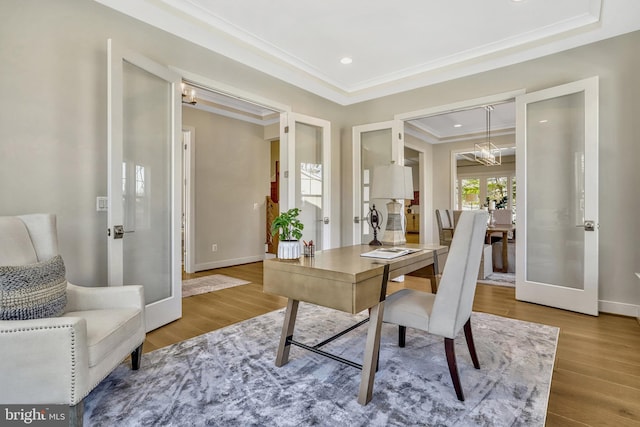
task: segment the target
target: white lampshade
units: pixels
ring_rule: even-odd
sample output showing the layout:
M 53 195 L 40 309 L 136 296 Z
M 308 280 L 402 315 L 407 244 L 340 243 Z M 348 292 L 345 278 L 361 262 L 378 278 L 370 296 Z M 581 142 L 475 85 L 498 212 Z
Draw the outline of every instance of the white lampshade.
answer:
M 389 165 L 375 166 L 373 172 L 373 178 L 371 188 L 371 198 L 378 199 L 414 199 L 414 194 L 412 172 L 412 168 L 394 164 Z

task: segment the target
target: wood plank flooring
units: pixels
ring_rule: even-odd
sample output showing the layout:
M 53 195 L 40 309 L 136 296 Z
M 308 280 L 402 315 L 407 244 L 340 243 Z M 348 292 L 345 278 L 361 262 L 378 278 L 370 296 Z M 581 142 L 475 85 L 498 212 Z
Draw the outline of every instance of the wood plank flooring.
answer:
M 640 327 L 636 319 L 606 314 L 594 317 L 517 301 L 514 288 L 485 285 L 478 285 L 474 305 L 474 310 L 516 319 L 560 327 L 560 333 L 547 414 L 547 426 L 640 426 Z M 210 274 L 223 274 L 248 281 L 252 283 L 183 299 L 183 318 L 149 333 L 143 349 L 147 352 L 284 307 L 287 303 L 284 298 L 262 293 L 262 262 L 201 272 L 193 275 L 184 275 L 183 280 Z M 427 279 L 406 276 L 405 283 L 389 282 L 389 293 L 404 287 L 427 290 L 431 288 Z

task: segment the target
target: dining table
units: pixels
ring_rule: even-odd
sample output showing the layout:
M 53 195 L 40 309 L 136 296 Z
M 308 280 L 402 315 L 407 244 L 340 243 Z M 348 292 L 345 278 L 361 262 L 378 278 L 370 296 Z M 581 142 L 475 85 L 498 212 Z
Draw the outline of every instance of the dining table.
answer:
M 486 235 L 486 242 L 490 244 L 491 243 L 490 236 L 494 233 L 502 233 L 502 267 L 501 272 L 508 272 L 508 243 L 509 233 L 514 233 L 516 229 L 514 224 L 491 224 L 487 226 Z

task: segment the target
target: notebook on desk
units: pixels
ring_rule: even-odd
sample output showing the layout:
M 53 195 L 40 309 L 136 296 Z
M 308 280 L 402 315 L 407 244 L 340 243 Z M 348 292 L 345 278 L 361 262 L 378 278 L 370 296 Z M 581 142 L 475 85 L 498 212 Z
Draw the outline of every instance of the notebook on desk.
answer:
M 420 249 L 405 248 L 399 247 L 393 247 L 389 248 L 379 248 L 372 251 L 366 252 L 361 254 L 362 257 L 378 258 L 383 259 L 391 259 L 399 257 L 419 251 Z

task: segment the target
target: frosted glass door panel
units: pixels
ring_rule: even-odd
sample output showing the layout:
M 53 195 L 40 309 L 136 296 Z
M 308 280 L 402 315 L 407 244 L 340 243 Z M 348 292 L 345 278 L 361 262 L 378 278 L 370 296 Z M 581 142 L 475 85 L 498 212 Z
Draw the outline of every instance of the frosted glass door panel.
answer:
M 318 250 L 323 249 L 323 160 L 322 156 L 323 150 L 323 129 L 317 126 L 296 122 L 295 127 L 296 142 L 295 161 L 295 174 L 298 185 L 295 207 L 300 208 L 301 212 L 299 217 L 304 225 L 303 238 L 307 242 L 312 241 Z
M 132 64 L 123 62 L 123 176 L 122 191 L 124 214 L 123 223 L 126 235 L 123 240 L 123 271 L 125 284 L 143 284 L 146 304 L 167 298 L 171 296 L 171 189 L 171 96 L 172 84 Z
M 515 220 L 517 230 L 516 249 L 516 299 L 597 316 L 599 308 L 598 277 L 598 104 L 598 76 L 587 79 L 522 95 L 516 97 L 516 143 L 517 181 L 519 185 L 518 215 Z
M 387 213 L 386 204 L 389 200 L 370 199 L 371 187 L 370 187 L 373 177 L 373 167 L 379 165 L 389 165 L 392 159 L 392 128 L 376 130 L 361 133 L 361 183 L 362 209 L 360 213 L 360 218 L 363 218 L 361 240 L 362 243 L 368 243 L 373 240 L 373 231 L 370 226 L 368 221 L 369 215 L 369 210 L 374 204 L 377 211 L 381 214 L 380 223 L 381 228 L 378 232 L 378 240 L 380 240 L 386 223 Z
M 584 282 L 584 251 L 585 229 L 580 227 L 584 220 L 584 95 L 579 93 L 527 104 L 527 199 L 526 203 L 527 217 L 527 243 L 526 280 L 582 290 Z

